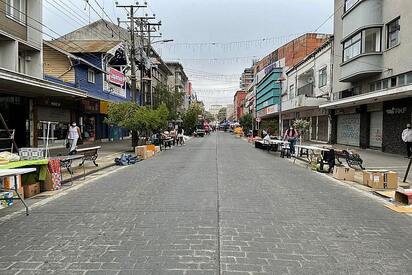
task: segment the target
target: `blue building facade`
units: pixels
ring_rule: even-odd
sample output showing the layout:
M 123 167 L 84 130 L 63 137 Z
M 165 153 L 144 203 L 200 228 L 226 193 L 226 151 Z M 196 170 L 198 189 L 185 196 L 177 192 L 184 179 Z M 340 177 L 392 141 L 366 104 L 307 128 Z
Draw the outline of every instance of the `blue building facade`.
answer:
M 282 68 L 272 68 L 268 68 L 266 74 L 257 85 L 256 94 L 256 109 L 258 116 L 267 115 L 269 111 L 268 110 L 274 109 L 276 105 L 279 105 L 279 103 L 281 92 L 281 84 L 278 80 L 281 78 L 282 72 Z

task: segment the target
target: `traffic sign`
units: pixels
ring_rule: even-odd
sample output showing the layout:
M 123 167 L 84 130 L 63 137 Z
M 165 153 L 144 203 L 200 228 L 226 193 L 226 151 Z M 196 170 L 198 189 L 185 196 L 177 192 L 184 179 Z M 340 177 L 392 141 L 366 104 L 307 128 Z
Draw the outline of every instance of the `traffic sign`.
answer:
M 259 117 L 257 117 L 256 120 L 256 122 L 260 123 L 261 122 L 261 118 Z

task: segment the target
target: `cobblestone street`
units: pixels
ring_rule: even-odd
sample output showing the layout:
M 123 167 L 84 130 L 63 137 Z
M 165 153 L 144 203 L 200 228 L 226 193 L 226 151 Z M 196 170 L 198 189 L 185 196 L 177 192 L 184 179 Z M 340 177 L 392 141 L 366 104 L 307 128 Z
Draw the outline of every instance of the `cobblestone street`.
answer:
M 154 158 L 120 170 L 33 210 L 30 216 L 17 216 L 0 224 L 0 274 L 186 274 L 412 274 L 412 218 L 393 212 L 372 198 L 264 151 L 256 150 L 245 142 L 225 133 L 217 133 L 207 137 L 191 139 L 186 146 L 167 151 Z

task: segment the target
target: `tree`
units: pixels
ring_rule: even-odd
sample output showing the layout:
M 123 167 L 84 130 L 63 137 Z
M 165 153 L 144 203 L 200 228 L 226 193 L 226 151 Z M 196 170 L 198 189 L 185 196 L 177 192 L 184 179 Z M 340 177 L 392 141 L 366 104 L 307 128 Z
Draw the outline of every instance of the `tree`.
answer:
M 227 113 L 227 109 L 228 108 L 224 107 L 220 109 L 217 115 L 217 118 L 219 122 L 221 122 L 225 120 L 226 118 Z
M 269 120 L 264 120 L 260 123 L 259 128 L 261 130 L 268 129 L 270 133 L 271 134 L 278 133 L 279 128 L 278 123 L 278 122 L 274 120 L 268 119 Z
M 244 115 L 240 118 L 239 122 L 245 133 L 249 132 L 252 128 L 253 119 L 252 114 L 249 113 Z
M 214 114 L 213 116 L 210 112 L 206 111 L 204 113 L 205 120 L 206 119 L 209 123 L 215 121 L 215 119 Z
M 179 113 L 178 111 L 180 106 L 183 104 L 184 100 L 184 92 L 180 92 L 176 90 L 175 91 L 171 90 L 166 86 L 162 85 L 159 84 L 155 89 L 154 98 L 154 102 L 153 107 L 156 108 L 163 104 L 166 106 L 169 111 L 169 120 L 175 120 L 179 117 Z
M 166 127 L 169 114 L 167 107 L 163 104 L 155 109 L 143 106 L 139 106 L 133 102 L 124 102 L 120 103 L 110 103 L 108 109 L 108 117 L 106 120 L 107 123 L 116 125 L 132 131 L 136 133 L 135 137 L 132 141 L 132 147 L 138 146 L 139 136 L 147 136 L 154 132 Z
M 194 132 L 198 120 L 198 116 L 203 114 L 203 108 L 198 104 L 192 104 L 183 115 L 183 127 L 188 134 L 190 134 Z

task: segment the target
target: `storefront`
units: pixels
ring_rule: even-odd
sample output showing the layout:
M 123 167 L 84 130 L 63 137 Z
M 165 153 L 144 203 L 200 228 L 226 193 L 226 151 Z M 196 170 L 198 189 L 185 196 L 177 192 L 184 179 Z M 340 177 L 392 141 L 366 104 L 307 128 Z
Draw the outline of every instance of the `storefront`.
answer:
M 99 112 L 99 101 L 91 99 L 85 99 L 81 101 L 82 115 L 80 118 L 80 127 L 82 134 L 85 143 L 91 143 L 100 138 L 96 134 L 97 131 L 101 132 L 101 129 L 98 130 L 97 127 L 101 128 L 103 123 L 96 124 L 98 118 Z
M 49 143 L 49 147 L 60 147 L 64 146 L 64 142 L 67 137 L 68 128 L 71 123 L 77 121 L 76 113 L 78 115 L 78 106 L 77 102 L 69 99 L 65 99 L 57 98 L 59 99 L 47 98 L 37 98 L 35 101 L 36 127 L 35 137 L 37 141 L 37 146 L 41 147 L 44 146 L 48 137 Z
M 406 124 L 412 123 L 412 98 L 410 98 L 397 100 L 384 102 L 383 107 L 383 124 L 382 145 L 382 149 L 384 152 L 400 154 L 405 154 L 405 145 L 401 138 L 402 131 L 406 128 Z

